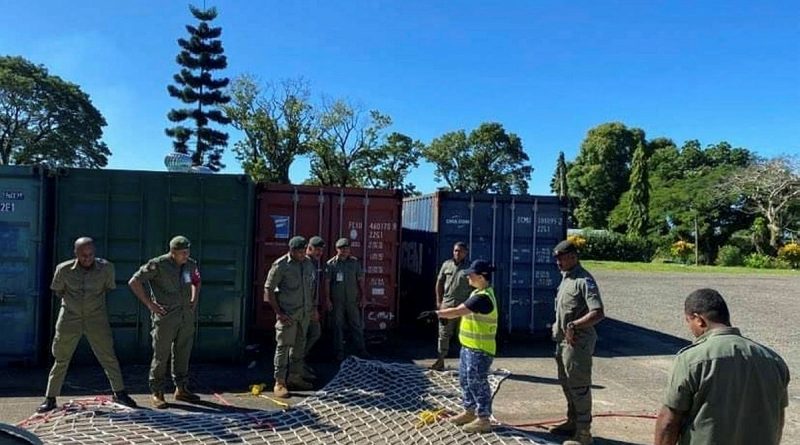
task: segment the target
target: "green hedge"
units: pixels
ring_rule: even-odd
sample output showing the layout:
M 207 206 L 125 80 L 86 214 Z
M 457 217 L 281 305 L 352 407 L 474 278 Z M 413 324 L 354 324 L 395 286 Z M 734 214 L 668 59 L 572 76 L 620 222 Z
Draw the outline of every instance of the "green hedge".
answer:
M 725 245 L 720 248 L 717 258 L 717 264 L 721 266 L 743 266 L 745 257 L 740 247 L 733 245 Z
M 592 232 L 587 231 L 578 235 L 586 240 L 586 244 L 581 250 L 581 258 L 592 260 L 621 261 L 624 262 L 650 262 L 655 250 L 655 244 L 645 238 L 627 236 L 613 232 L 597 231 Z

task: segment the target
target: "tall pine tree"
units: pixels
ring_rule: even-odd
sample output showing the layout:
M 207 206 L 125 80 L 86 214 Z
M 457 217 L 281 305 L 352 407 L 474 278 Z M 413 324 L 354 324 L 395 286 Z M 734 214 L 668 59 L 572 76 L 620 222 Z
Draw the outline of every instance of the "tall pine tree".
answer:
M 568 169 L 565 161 L 565 157 L 563 151 L 560 151 L 555 172 L 551 182 L 551 191 L 557 195 L 560 199 L 568 199 L 567 169 Z
M 630 203 L 628 219 L 628 233 L 632 235 L 645 236 L 649 222 L 649 213 L 648 215 L 650 185 L 649 185 L 648 160 L 648 155 L 645 150 L 645 145 L 640 140 L 634 152 L 631 165 L 630 184 Z
M 193 166 L 204 165 L 216 172 L 225 167 L 221 162 L 221 157 L 228 140 L 228 134 L 210 127 L 211 122 L 223 125 L 230 123 L 230 119 L 216 107 L 228 103 L 231 99 L 221 91 L 230 83 L 228 78 L 213 78 L 211 72 L 227 68 L 227 61 L 220 37 L 222 31 L 221 27 L 211 27 L 208 23 L 217 17 L 217 8 L 199 9 L 190 4 L 189 8 L 193 16 L 200 22 L 198 26 L 186 25 L 190 39 L 178 39 L 178 43 L 182 50 L 176 58 L 177 63 L 183 67 L 173 78 L 176 84 L 167 87 L 170 96 L 177 98 L 187 105 L 187 108 L 173 109 L 168 114 L 168 119 L 177 125 L 165 130 L 167 135 L 173 139 L 174 151 L 187 154 L 191 153 Z M 189 119 L 194 120 L 194 126 L 186 126 L 181 123 Z M 190 151 L 190 145 L 193 141 L 194 147 Z

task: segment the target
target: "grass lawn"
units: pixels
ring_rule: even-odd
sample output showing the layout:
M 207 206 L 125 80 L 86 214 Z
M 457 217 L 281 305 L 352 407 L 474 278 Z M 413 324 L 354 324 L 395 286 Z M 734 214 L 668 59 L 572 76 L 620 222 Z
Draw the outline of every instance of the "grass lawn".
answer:
M 727 274 L 744 275 L 792 275 L 800 277 L 800 270 L 764 269 L 758 269 L 742 267 L 701 266 L 659 263 L 641 263 L 585 260 L 580 261 L 590 270 L 629 271 L 640 272 L 701 273 Z

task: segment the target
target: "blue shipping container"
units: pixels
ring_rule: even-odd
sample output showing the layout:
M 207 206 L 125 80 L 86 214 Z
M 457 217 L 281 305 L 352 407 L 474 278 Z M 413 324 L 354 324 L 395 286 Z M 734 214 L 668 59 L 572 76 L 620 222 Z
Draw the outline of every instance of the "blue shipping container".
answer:
M 3 334 L 0 338 L 0 366 L 15 364 L 34 365 L 40 360 L 42 311 L 48 306 L 42 303 L 48 294 L 43 278 L 43 267 L 45 263 L 45 204 L 47 180 L 42 170 L 33 167 L 3 166 L 0 170 L 0 324 L 3 328 Z
M 401 255 L 401 280 L 404 290 L 401 296 L 403 315 L 406 320 L 418 311 L 431 308 L 435 303 L 434 285 L 439 268 L 444 261 L 451 258 L 454 243 L 462 240 L 470 247 L 470 259 L 487 259 L 498 268 L 493 277 L 493 286 L 499 300 L 502 332 L 540 334 L 550 329 L 554 316 L 554 302 L 560 275 L 551 253 L 555 245 L 566 236 L 566 208 L 557 197 L 549 196 L 471 194 L 440 192 L 435 194 L 405 199 L 403 209 L 403 225 Z

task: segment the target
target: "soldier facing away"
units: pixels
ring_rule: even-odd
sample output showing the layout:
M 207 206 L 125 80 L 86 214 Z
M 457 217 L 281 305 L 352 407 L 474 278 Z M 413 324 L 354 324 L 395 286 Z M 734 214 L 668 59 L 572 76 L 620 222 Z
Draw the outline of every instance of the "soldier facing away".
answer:
M 669 380 L 663 406 L 656 423 L 654 444 L 661 445 L 689 444 L 762 445 L 778 445 L 781 440 L 788 400 L 789 369 L 783 359 L 770 349 L 742 336 L 738 328 L 731 327 L 729 310 L 722 296 L 714 289 L 699 289 L 689 295 L 684 302 L 684 318 L 695 339 L 693 344 L 683 349 L 677 354 Z
M 61 304 L 52 345 L 52 351 L 55 361 L 49 375 L 45 400 L 36 411 L 40 413 L 49 411 L 57 407 L 56 398 L 60 394 L 69 364 L 80 339 L 85 336 L 110 382 L 113 393 L 113 401 L 134 408 L 138 407 L 126 392 L 119 363 L 114 350 L 112 333 L 108 318 L 106 303 L 106 293 L 116 288 L 114 267 L 112 263 L 102 258 L 96 258 L 94 241 L 87 237 L 80 237 L 74 243 L 75 258 L 61 263 L 56 268 L 50 288 L 61 301 Z

